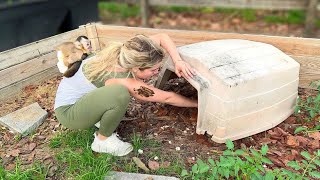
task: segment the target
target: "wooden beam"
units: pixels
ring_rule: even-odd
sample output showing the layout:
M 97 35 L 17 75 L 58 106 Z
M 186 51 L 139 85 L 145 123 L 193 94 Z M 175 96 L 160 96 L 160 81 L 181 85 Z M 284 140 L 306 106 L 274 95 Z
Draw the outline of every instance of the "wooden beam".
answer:
M 82 35 L 86 35 L 86 32 L 84 28 L 79 28 L 75 30 L 74 30 L 54 36 L 44 39 L 37 41 L 21 46 L 6 51 L 0 52 L 0 70 L 2 70 L 15 65 L 18 64 L 22 63 L 29 60 L 46 53 L 50 52 L 54 50 L 54 47 L 63 42 L 70 41 L 74 41 L 78 36 Z
M 203 31 L 172 30 L 163 29 L 141 28 L 135 27 L 117 26 L 101 25 L 97 24 L 97 33 L 101 44 L 105 44 L 109 41 L 124 41 L 133 36 L 137 34 L 153 35 L 159 33 L 167 33 L 174 41 L 178 46 L 199 42 L 203 41 L 225 39 L 243 39 L 266 43 L 273 45 L 289 55 L 293 55 L 320 56 L 320 40 L 318 39 L 305 38 L 287 37 L 276 36 L 256 35 L 245 34 L 229 33 L 223 33 Z
M 0 89 L 0 101 L 6 100 L 7 99 L 20 93 L 23 88 L 28 85 L 33 84 L 39 84 L 44 81 L 57 76 L 60 75 L 60 74 L 57 67 L 55 66 L 40 72 L 20 81 L 10 85 L 4 88 Z
M 56 52 L 51 52 L 51 53 L 43 55 L 44 56 L 39 56 L 33 59 L 5 69 L 0 71 L 0 80 L 1 84 L 0 85 L 0 89 L 1 89 L 12 84 L 16 83 L 33 75 L 50 68 L 56 66 L 57 62 Z
M 101 50 L 100 44 L 99 43 L 99 39 L 97 35 L 96 26 L 96 24 L 94 23 L 90 23 L 88 24 L 82 27 L 84 27 L 85 28 L 87 36 L 90 40 L 91 42 L 92 48 L 94 52 L 97 51 Z
M 311 82 L 318 80 L 320 80 L 320 70 L 319 72 L 320 64 L 320 56 L 316 57 L 300 56 L 290 56 L 294 59 L 299 63 L 300 63 L 299 82 L 299 87 L 308 88 L 313 88 L 311 87 L 310 86 Z

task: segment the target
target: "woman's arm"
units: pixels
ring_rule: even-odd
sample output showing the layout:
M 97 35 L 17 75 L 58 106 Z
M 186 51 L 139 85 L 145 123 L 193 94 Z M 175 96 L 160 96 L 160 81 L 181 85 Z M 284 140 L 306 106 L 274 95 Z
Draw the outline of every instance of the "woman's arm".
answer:
M 195 71 L 189 64 L 182 60 L 177 50 L 176 46 L 172 40 L 168 35 L 164 33 L 163 33 L 150 36 L 150 38 L 155 42 L 159 44 L 168 52 L 172 59 L 175 65 L 175 73 L 180 77 L 182 76 L 186 78 L 191 78 L 194 74 L 195 76 Z
M 111 79 L 107 80 L 105 84 L 107 85 L 114 84 L 119 84 L 123 85 L 128 88 L 129 93 L 134 97 L 140 100 L 152 102 L 156 102 L 169 104 L 174 106 L 185 107 L 197 107 L 198 105 L 197 100 L 193 100 L 173 92 L 169 92 L 158 89 L 152 86 L 150 86 L 143 82 L 132 78 L 128 78 L 124 79 L 121 78 L 117 79 Z

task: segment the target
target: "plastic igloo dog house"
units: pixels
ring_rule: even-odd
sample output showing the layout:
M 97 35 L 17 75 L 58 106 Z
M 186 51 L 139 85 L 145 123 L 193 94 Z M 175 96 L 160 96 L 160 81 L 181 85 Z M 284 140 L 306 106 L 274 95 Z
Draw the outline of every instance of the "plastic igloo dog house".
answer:
M 180 54 L 184 61 L 188 62 L 197 72 L 196 76 L 187 81 L 198 90 L 198 115 L 196 133 L 203 134 L 206 132 L 211 135 L 213 141 L 221 143 L 226 141 L 227 139 L 234 140 L 249 136 L 269 129 L 277 125 L 283 121 L 293 113 L 298 91 L 299 75 L 299 70 L 300 66 L 296 61 L 273 46 L 268 44 L 245 40 L 231 39 L 229 40 L 216 40 L 197 43 L 184 46 L 178 48 Z M 163 67 L 156 85 L 161 88 L 174 70 L 173 62 L 169 57 Z

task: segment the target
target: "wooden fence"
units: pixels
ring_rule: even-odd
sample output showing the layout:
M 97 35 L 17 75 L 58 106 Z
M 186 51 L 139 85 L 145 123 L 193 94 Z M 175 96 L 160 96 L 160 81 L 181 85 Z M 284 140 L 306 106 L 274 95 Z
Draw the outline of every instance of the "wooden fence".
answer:
M 156 5 L 177 6 L 182 6 L 203 7 L 214 7 L 237 8 L 250 8 L 254 9 L 277 10 L 282 10 L 301 9 L 306 11 L 305 32 L 305 36 L 309 37 L 313 37 L 313 29 L 314 29 L 317 6 L 319 5 L 318 0 L 116 0 L 119 2 L 132 3 L 136 3 L 136 4 L 140 3 L 141 11 L 140 13 L 142 18 L 142 26 L 147 27 L 149 26 L 148 22 L 149 16 L 149 12 L 150 6 Z
M 311 81 L 320 80 L 320 39 L 287 37 L 256 35 L 239 34 L 235 33 L 220 33 L 200 31 L 172 30 L 117 26 L 113 26 L 98 24 L 90 24 L 82 26 L 75 30 L 35 42 L 6 51 L 0 53 L 0 101 L 18 93 L 24 87 L 30 84 L 38 83 L 60 74 L 57 69 L 56 65 L 57 61 L 53 47 L 62 42 L 69 41 L 74 41 L 77 36 L 82 35 L 87 35 L 91 41 L 94 50 L 98 51 L 103 48 L 111 41 L 119 41 L 123 42 L 136 34 L 141 34 L 150 35 L 160 33 L 167 33 L 174 41 L 179 46 L 208 40 L 229 39 L 243 39 L 256 41 L 271 44 L 278 48 L 299 62 L 301 66 L 299 78 L 300 78 L 299 87 L 308 88 Z

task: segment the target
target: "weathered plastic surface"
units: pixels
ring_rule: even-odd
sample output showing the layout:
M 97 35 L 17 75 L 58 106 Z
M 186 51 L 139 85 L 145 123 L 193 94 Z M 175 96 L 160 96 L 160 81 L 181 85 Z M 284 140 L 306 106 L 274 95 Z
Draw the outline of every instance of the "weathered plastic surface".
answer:
M 182 58 L 193 66 L 198 73 L 193 79 L 187 80 L 198 90 L 198 116 L 196 132 L 203 135 L 206 132 L 212 136 L 212 140 L 219 143 L 225 142 L 227 139 L 234 140 L 246 137 L 269 129 L 277 125 L 283 121 L 293 113 L 298 91 L 299 75 L 299 71 L 300 65 L 290 57 L 271 45 L 263 43 L 244 40 L 232 39 L 227 40 L 218 40 L 202 42 L 189 45 L 183 46 L 178 49 Z M 165 63 L 160 74 L 157 84 L 159 88 L 167 81 L 170 74 L 174 71 L 174 67 L 170 57 Z

